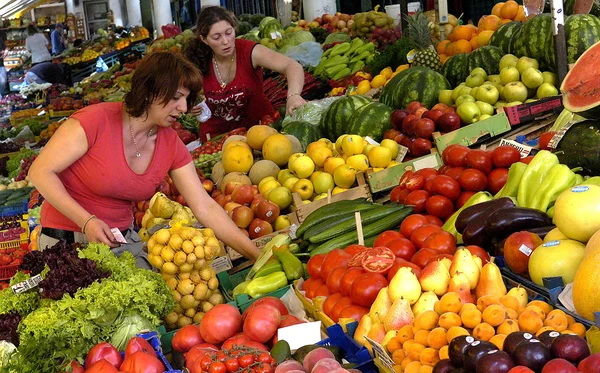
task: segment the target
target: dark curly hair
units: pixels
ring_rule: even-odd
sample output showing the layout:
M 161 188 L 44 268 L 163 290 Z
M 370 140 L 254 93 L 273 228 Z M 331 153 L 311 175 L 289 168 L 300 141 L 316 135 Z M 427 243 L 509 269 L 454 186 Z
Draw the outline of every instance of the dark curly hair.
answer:
M 210 70 L 210 63 L 213 56 L 213 51 L 209 46 L 200 40 L 200 36 L 206 38 L 211 28 L 214 24 L 222 21 L 226 21 L 234 28 L 236 24 L 236 20 L 234 15 L 226 9 L 219 6 L 208 6 L 203 8 L 198 17 L 196 27 L 196 32 L 197 38 L 191 40 L 186 43 L 183 53 L 185 57 L 198 66 L 203 75 L 208 75 Z

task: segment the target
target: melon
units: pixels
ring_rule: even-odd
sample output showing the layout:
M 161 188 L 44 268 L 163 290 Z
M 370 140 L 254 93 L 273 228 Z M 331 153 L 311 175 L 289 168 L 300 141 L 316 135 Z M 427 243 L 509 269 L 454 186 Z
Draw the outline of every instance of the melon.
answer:
M 558 229 L 566 236 L 571 239 L 586 243 L 592 236 L 596 232 L 600 229 L 600 186 L 596 185 L 579 185 L 566 190 L 560 194 L 555 203 L 554 208 L 554 221 Z
M 582 54 L 563 80 L 560 89 L 563 95 L 563 105 L 567 110 L 580 115 L 586 118 L 597 118 L 600 113 L 600 91 L 598 88 L 600 85 L 600 76 L 596 72 L 596 68 L 600 63 L 600 42 L 597 42 Z
M 254 163 L 254 164 L 250 170 L 248 175 L 251 180 L 253 185 L 258 185 L 260 181 L 269 176 L 277 177 L 280 170 L 279 166 L 272 161 L 268 160 L 261 160 Z
M 263 158 L 270 160 L 277 164 L 280 167 L 286 164 L 289 158 L 293 153 L 293 144 L 288 137 L 282 134 L 275 134 L 270 136 L 265 140 L 263 144 L 262 149 Z
M 220 180 L 225 174 L 225 172 L 222 161 L 218 161 L 213 167 L 211 171 L 211 178 L 214 183 L 218 183 Z
M 229 143 L 233 142 L 238 141 L 245 143 L 247 143 L 247 137 L 242 135 L 231 135 L 224 141 L 223 146 L 223 150 Z
M 242 184 L 247 185 L 252 185 L 252 182 L 248 176 L 243 173 L 239 172 L 232 172 L 227 174 L 220 180 L 218 184 L 219 188 L 223 193 L 226 185 L 231 182 L 234 183 Z
M 241 172 L 245 173 L 249 171 L 252 166 L 254 161 L 253 157 L 252 152 L 249 147 L 243 146 L 239 146 L 233 145 L 224 150 L 222 154 L 222 160 L 225 172 L 227 173 L 232 172 Z
M 586 246 L 586 254 L 579 266 L 576 272 L 573 282 L 572 293 L 573 303 L 578 314 L 590 320 L 594 321 L 594 312 L 600 311 L 600 292 L 597 290 L 600 289 L 600 276 L 597 274 L 600 273 L 600 250 L 589 250 Z
M 292 145 L 292 154 L 298 153 L 302 153 L 304 150 L 304 146 L 303 148 L 302 144 L 298 138 L 291 134 L 285 134 L 285 138 L 286 136 L 290 141 Z
M 246 136 L 248 145 L 255 150 L 261 150 L 264 142 L 268 137 L 272 135 L 277 133 L 277 130 L 271 127 L 264 125 L 256 125 L 251 127 L 248 131 Z
M 581 168 L 581 174 L 594 176 L 600 174 L 600 120 L 585 120 L 574 123 L 570 126 L 554 150 L 560 162 L 572 168 Z

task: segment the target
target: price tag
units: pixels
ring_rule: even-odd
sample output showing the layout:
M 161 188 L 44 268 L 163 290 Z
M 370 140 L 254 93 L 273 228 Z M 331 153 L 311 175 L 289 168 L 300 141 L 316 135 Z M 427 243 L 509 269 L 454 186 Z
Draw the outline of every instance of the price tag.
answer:
M 519 247 L 519 249 L 518 250 L 527 256 L 530 256 L 533 251 L 531 248 L 523 244 Z
M 574 121 L 571 121 L 564 126 L 556 133 L 554 135 L 548 144 L 548 147 L 552 149 L 556 149 L 560 141 L 564 136 L 569 129 L 576 123 L 578 122 Z
M 370 137 L 366 135 L 365 140 L 371 145 L 379 146 L 381 144 L 379 143 Z
M 529 146 L 521 144 L 513 140 L 501 139 L 499 146 L 511 146 L 517 149 L 521 154 L 521 158 L 524 158 L 528 156 L 531 152 L 533 148 Z
M 426 168 L 434 168 L 438 167 L 438 162 L 437 158 L 434 153 L 430 155 L 426 156 L 422 158 L 414 161 L 413 164 L 414 170 L 418 170 Z
M 393 361 L 387 353 L 381 344 L 380 344 L 373 340 L 365 336 L 365 339 L 370 343 L 375 354 L 375 356 L 379 357 L 383 365 L 391 371 L 394 371 L 393 367 L 395 365 Z
M 11 287 L 13 291 L 14 294 L 19 294 L 29 290 L 38 286 L 42 279 L 41 275 L 37 275 L 32 277 L 22 282 L 16 284 Z
M 298 226 L 296 224 L 292 224 L 289 228 L 289 230 L 288 234 L 293 241 L 296 237 L 296 232 L 298 228 Z
M 402 162 L 407 154 L 408 152 L 408 148 L 404 146 L 400 145 L 398 145 L 398 157 L 397 155 L 396 160 L 398 163 L 402 163 Z
M 211 262 L 211 266 L 215 272 L 215 273 L 219 273 L 225 271 L 226 271 L 232 268 L 232 264 L 230 258 L 227 256 L 221 256 L 216 258 Z

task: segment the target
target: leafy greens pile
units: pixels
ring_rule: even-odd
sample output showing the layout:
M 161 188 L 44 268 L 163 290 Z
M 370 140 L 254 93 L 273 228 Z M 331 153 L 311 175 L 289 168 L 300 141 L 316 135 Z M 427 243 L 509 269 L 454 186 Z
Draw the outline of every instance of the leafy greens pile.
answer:
M 89 244 L 86 248 L 78 251 L 79 258 L 93 260 L 98 270 L 109 273 L 109 277 L 78 290 L 72 296 L 67 293 L 59 300 L 41 299 L 35 289 L 16 295 L 8 288 L 0 293 L 0 314 L 17 311 L 22 317 L 17 330 L 21 344 L 6 366 L 0 367 L 0 372 L 28 372 L 53 373 L 59 370 L 64 363 L 83 358 L 88 351 L 98 342 L 110 340 L 133 315 L 137 319 L 142 318 L 150 325 L 157 327 L 163 317 L 174 309 L 175 303 L 167 285 L 159 274 L 135 267 L 135 257 L 126 251 L 119 259 L 111 252 L 110 248 L 102 244 Z M 21 272 L 16 274 L 22 279 L 29 277 Z

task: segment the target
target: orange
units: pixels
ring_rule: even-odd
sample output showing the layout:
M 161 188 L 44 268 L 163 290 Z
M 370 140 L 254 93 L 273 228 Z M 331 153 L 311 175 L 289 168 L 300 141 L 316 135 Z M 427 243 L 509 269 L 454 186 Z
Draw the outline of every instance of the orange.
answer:
M 453 33 L 456 40 L 470 40 L 472 36 L 473 30 L 470 26 L 462 25 L 455 28 L 454 27 Z
M 454 28 L 447 36 L 447 39 L 451 41 L 452 42 L 456 41 L 457 40 L 456 35 L 454 32 Z
M 505 3 L 504 2 L 500 2 L 496 4 L 495 4 L 493 8 L 492 9 L 491 14 L 496 16 L 501 17 L 500 12 Z
M 490 40 L 494 32 L 494 31 L 489 30 L 485 30 L 481 32 L 480 32 L 477 37 L 477 42 L 480 47 L 483 46 L 489 45 Z
M 479 47 L 478 40 L 478 36 L 476 35 L 471 38 L 470 43 L 473 51 Z
M 451 41 L 447 39 L 442 41 L 437 45 L 436 51 L 437 49 L 438 54 L 445 54 L 448 47 L 448 46 L 451 42 Z
M 483 16 L 480 20 L 478 24 L 479 29 L 482 30 L 487 30 L 496 31 L 500 25 L 501 23 L 501 18 L 497 16 L 493 15 L 489 15 L 487 16 Z
M 524 22 L 526 19 L 526 18 L 523 6 L 519 4 L 519 8 L 517 14 L 513 20 L 516 21 L 520 22 Z
M 519 8 L 519 4 L 516 1 L 512 0 L 507 0 L 500 10 L 500 15 L 498 15 L 502 18 L 509 19 L 513 19 L 517 16 Z
M 439 54 L 442 65 L 443 64 L 447 63 L 445 62 L 451 57 L 446 54 Z
M 449 44 L 448 45 L 446 50 L 446 54 L 450 57 L 455 55 L 456 54 L 455 49 L 455 43 L 453 42 Z M 437 301 L 436 304 L 439 304 L 439 301 Z
M 469 53 L 471 52 L 473 48 L 472 47 L 470 41 L 466 40 L 457 40 L 457 41 L 453 43 L 453 54 Z

